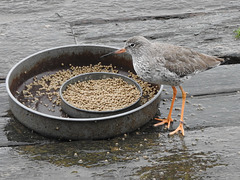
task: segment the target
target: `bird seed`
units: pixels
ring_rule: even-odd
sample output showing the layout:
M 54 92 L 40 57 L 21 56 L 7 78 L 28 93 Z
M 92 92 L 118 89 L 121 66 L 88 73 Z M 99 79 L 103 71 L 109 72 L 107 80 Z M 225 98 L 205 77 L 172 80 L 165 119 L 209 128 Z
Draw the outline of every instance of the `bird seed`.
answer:
M 127 107 L 136 102 L 140 97 L 140 92 L 136 86 L 129 84 L 121 78 L 107 78 L 105 79 L 93 80 L 83 81 L 81 82 L 79 81 L 73 84 L 69 84 L 63 92 L 63 98 L 70 104 L 80 109 L 96 111 L 108 111 L 120 109 Z

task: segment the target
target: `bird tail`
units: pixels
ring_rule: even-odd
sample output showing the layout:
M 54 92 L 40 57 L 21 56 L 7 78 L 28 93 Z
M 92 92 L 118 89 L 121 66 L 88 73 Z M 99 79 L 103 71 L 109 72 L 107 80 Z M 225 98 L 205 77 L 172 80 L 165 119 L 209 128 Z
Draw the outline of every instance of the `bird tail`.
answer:
M 222 58 L 217 57 L 215 56 L 211 56 L 203 54 L 201 55 L 204 56 L 202 59 L 206 63 L 208 68 L 212 68 L 217 66 L 223 63 L 224 63 L 225 60 Z
M 225 61 L 225 59 L 217 57 L 215 57 L 215 60 L 220 62 L 220 64 L 224 63 Z

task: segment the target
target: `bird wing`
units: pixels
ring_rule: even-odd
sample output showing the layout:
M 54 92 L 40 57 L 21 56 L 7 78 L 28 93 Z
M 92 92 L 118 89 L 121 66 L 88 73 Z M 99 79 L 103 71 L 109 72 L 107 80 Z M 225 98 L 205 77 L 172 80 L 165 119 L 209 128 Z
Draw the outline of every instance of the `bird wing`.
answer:
M 156 49 L 160 49 L 163 51 L 159 52 L 162 54 L 158 57 L 161 57 L 165 68 L 174 73 L 175 73 L 180 76 L 185 76 L 199 72 L 209 69 L 218 65 L 225 60 L 212 56 L 207 55 L 200 53 L 199 53 L 188 48 L 167 44 L 159 44 L 155 43 Z

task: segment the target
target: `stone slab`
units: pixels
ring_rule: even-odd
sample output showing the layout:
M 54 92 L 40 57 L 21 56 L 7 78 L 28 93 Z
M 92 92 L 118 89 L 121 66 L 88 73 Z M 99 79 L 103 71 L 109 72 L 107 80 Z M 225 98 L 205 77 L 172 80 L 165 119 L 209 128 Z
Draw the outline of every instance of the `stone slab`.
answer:
M 239 18 L 240 14 L 239 7 L 239 2 L 236 0 L 230 2 L 226 1 L 206 1 L 176 2 L 166 1 L 163 3 L 156 0 L 149 3 L 138 3 L 127 1 L 119 3 L 108 0 L 100 5 L 94 1 L 81 2 L 69 0 L 54 2 L 37 1 L 33 3 L 18 0 L 16 1 L 4 1 L 1 3 L 0 22 L 0 64 L 3 68 L 0 73 L 0 78 L 4 78 L 11 67 L 16 63 L 29 55 L 44 49 L 69 44 L 98 44 L 122 47 L 126 39 L 134 35 L 142 35 L 154 40 L 186 46 L 205 53 L 221 56 L 237 55 L 239 58 L 239 41 L 235 39 L 233 31 L 237 29 L 239 25 Z
M 94 15 L 90 18 L 76 18 L 71 20 L 72 29 L 77 43 L 88 43 L 105 44 L 118 47 L 122 47 L 125 40 L 134 35 L 142 35 L 152 40 L 185 46 L 207 54 L 222 56 L 227 56 L 233 54 L 239 54 L 240 50 L 238 44 L 240 43 L 235 39 L 233 31 L 239 27 L 239 5 L 237 1 L 232 1 L 229 4 L 227 1 L 201 2 L 197 1 L 185 2 L 176 2 L 172 3 L 167 1 L 163 2 L 155 1 L 147 5 L 140 3 L 129 6 L 129 11 L 121 12 L 121 5 L 118 9 L 121 13 L 121 15 L 116 15 L 116 6 L 111 10 L 112 14 L 107 17 L 103 16 L 96 18 Z M 136 9 L 141 9 L 140 13 L 132 15 L 131 12 Z M 165 8 L 169 5 L 174 9 Z M 151 13 L 146 9 L 152 9 Z
M 240 160 L 239 149 L 239 126 L 225 127 L 211 127 L 203 130 L 189 131 L 187 136 L 183 138 L 176 136 L 170 139 L 162 133 L 159 138 L 158 134 L 147 131 L 125 137 L 125 140 L 118 138 L 108 141 L 94 141 L 86 142 L 80 141 L 50 144 L 46 144 L 11 147 L 0 147 L 0 179 L 51 179 L 55 178 L 60 179 L 141 179 L 150 179 L 154 178 L 158 179 L 175 178 L 179 179 L 187 177 L 193 179 L 238 179 L 239 175 Z M 88 159 L 85 157 L 93 157 Z
M 186 131 L 184 139 L 178 135 L 168 138 L 168 132 L 161 127 L 155 128 L 151 126 L 156 122 L 152 121 L 148 124 L 135 132 L 108 140 L 90 141 L 61 142 L 41 137 L 23 126 L 9 115 L 3 115 L 9 117 L 0 117 L 1 124 L 0 133 L 1 137 L 0 154 L 0 177 L 4 179 L 13 179 L 17 177 L 20 179 L 46 179 L 56 178 L 63 179 L 67 177 L 71 179 L 80 178 L 110 179 L 117 178 L 121 179 L 158 178 L 174 177 L 181 178 L 186 175 L 192 178 L 203 178 L 210 177 L 214 179 L 221 179 L 225 177 L 237 178 L 239 175 L 239 147 L 238 149 L 240 117 L 239 111 L 240 93 L 228 93 L 209 96 L 201 96 L 190 98 L 185 110 Z M 167 115 L 170 101 L 165 101 L 163 106 L 161 101 L 160 109 L 162 116 Z M 174 109 L 173 118 L 179 119 L 178 115 L 180 111 Z M 2 106 L 1 111 L 3 114 L 8 110 L 8 106 Z M 175 107 L 181 107 L 181 99 L 177 99 Z M 172 128 L 176 128 L 179 123 L 175 121 Z M 187 168 L 187 173 L 180 168 L 183 166 Z M 173 170 L 171 166 L 178 168 Z
M 215 127 L 236 126 L 240 126 L 240 93 L 235 92 L 235 93 L 216 94 L 214 95 L 200 96 L 191 98 L 187 98 L 187 102 L 185 106 L 184 117 L 187 127 L 193 130 L 205 128 L 210 127 Z M 178 98 L 175 102 L 173 110 L 172 117 L 178 121 L 174 123 L 174 129 L 178 126 L 180 118 L 181 111 L 182 99 Z M 171 100 L 166 100 L 165 102 L 161 101 L 160 107 L 161 117 L 167 117 L 171 103 Z

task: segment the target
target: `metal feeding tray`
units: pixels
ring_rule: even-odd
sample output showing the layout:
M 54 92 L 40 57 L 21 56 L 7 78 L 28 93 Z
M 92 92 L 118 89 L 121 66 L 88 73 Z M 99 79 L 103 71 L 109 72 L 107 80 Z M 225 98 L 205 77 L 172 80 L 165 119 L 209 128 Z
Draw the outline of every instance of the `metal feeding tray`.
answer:
M 142 95 L 142 89 L 140 85 L 135 81 L 132 79 L 120 74 L 104 72 L 94 72 L 90 73 L 85 73 L 74 77 L 70 79 L 63 84 L 60 89 L 61 104 L 62 110 L 72 117 L 83 118 L 101 117 L 113 115 L 121 113 L 128 111 L 137 107 L 140 102 L 140 99 Z M 122 79 L 129 84 L 133 85 L 134 86 L 138 89 L 140 95 L 138 99 L 134 102 L 128 106 L 120 109 L 104 111 L 100 111 L 88 110 L 78 108 L 71 104 L 63 97 L 63 93 L 66 89 L 68 85 L 73 84 L 77 82 L 81 82 L 91 80 L 96 80 L 105 79 L 108 78 L 120 78 Z
M 145 124 L 154 117 L 158 109 L 162 87 L 157 86 L 157 91 L 151 99 L 142 105 L 139 105 L 130 110 L 113 115 L 103 117 L 81 118 L 73 118 L 69 117 L 61 110 L 61 106 L 57 106 L 44 95 L 40 94 L 36 95 L 36 91 L 37 85 L 33 88 L 29 88 L 30 93 L 29 98 L 25 98 L 24 93 L 27 85 L 47 75 L 49 76 L 59 71 L 68 70 L 70 66 L 89 66 L 97 64 L 100 62 L 104 65 L 107 65 L 111 64 L 117 68 L 119 74 L 128 76 L 128 71 L 134 72 L 131 56 L 127 54 L 115 55 L 108 56 L 99 60 L 100 56 L 116 50 L 118 49 L 105 46 L 83 45 L 70 45 L 68 46 L 58 47 L 38 52 L 25 58 L 14 66 L 7 75 L 6 82 L 6 87 L 9 98 L 9 102 L 10 108 L 14 116 L 23 124 L 36 132 L 45 136 L 61 139 L 75 140 L 86 139 L 103 139 L 108 138 L 133 131 Z M 52 89 L 47 92 L 51 93 Z

